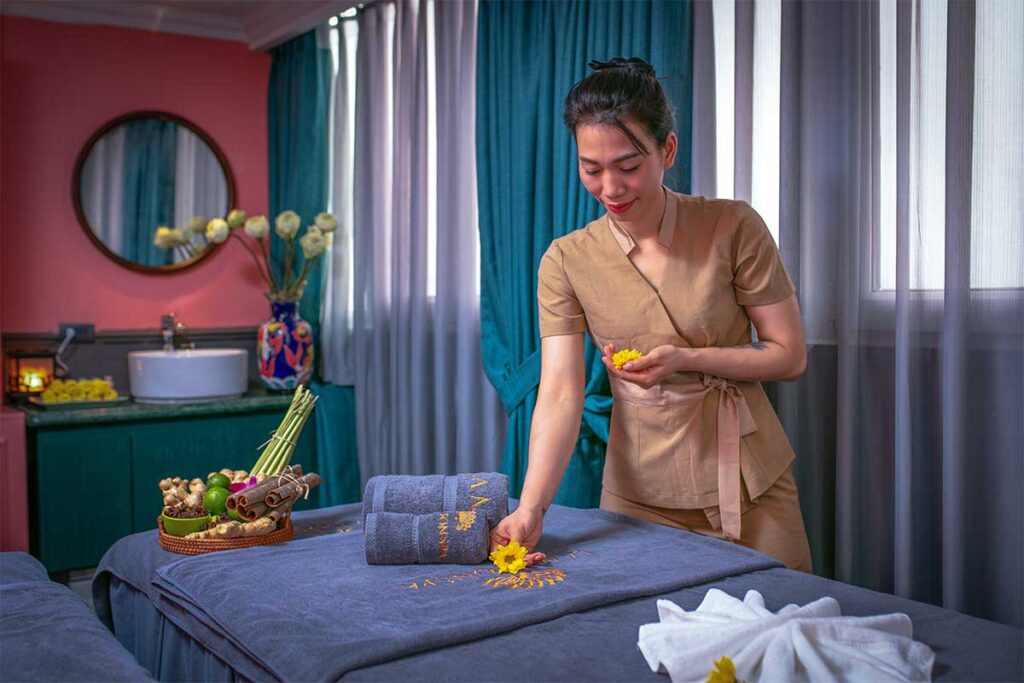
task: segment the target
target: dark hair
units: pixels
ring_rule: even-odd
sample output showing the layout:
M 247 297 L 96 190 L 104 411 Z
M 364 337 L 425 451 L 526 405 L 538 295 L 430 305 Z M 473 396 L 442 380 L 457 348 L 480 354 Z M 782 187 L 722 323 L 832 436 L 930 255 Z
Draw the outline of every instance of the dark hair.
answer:
M 642 154 L 649 153 L 644 144 L 623 121 L 628 118 L 639 122 L 660 146 L 664 145 L 669 134 L 676 127 L 673 107 L 651 65 L 637 57 L 616 57 L 607 62 L 591 61 L 588 65 L 594 72 L 574 85 L 564 101 L 564 123 L 574 134 L 578 125 L 614 125 L 622 131 Z

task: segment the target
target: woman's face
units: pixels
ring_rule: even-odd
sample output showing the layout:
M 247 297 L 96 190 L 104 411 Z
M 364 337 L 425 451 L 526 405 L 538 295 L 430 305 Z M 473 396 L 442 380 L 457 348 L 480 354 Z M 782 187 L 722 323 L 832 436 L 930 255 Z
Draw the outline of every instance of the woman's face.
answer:
M 579 126 L 576 131 L 580 177 L 585 187 L 609 212 L 621 224 L 655 225 L 660 220 L 663 206 L 661 202 L 664 171 L 673 166 L 677 145 L 675 133 L 670 133 L 663 147 L 659 147 L 643 126 L 631 120 L 627 120 L 623 122 L 642 142 L 649 152 L 645 155 L 637 149 L 623 131 L 614 125 Z

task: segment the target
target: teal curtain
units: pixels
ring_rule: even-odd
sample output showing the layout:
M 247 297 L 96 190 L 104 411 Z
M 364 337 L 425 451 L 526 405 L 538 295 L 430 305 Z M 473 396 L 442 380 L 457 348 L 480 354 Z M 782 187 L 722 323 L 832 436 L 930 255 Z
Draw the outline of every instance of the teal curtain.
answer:
M 311 31 L 271 50 L 272 64 L 268 90 L 269 142 L 269 197 L 271 222 L 282 210 L 291 209 L 301 216 L 303 224 L 295 243 L 299 269 L 303 261 L 297 240 L 328 205 L 328 170 L 329 100 L 332 65 L 328 46 L 318 41 L 316 31 Z M 319 398 L 315 412 L 317 466 L 324 481 L 320 494 L 321 505 L 335 505 L 359 500 L 361 496 L 355 433 L 355 401 L 353 388 L 314 381 L 312 388 Z M 309 273 L 306 288 L 299 307 L 300 315 L 312 325 L 314 338 L 320 348 L 320 321 L 325 255 Z M 284 272 L 285 244 L 271 231 L 272 264 L 279 279 Z
M 320 494 L 321 505 L 327 506 L 359 501 L 362 496 L 360 474 L 357 456 L 355 396 L 354 387 L 337 385 L 314 380 L 310 388 L 319 398 L 314 412 L 316 427 L 319 473 L 323 479 Z
M 121 255 L 126 259 L 139 264 L 158 266 L 173 263 L 172 250 L 158 248 L 153 243 L 154 234 L 158 226 L 172 226 L 174 216 L 177 127 L 174 123 L 157 119 L 140 119 L 125 124 L 122 226 L 123 236 Z
M 599 208 L 577 179 L 575 139 L 562 123 L 563 100 L 572 85 L 588 74 L 587 61 L 622 56 L 638 56 L 652 63 L 675 106 L 681 147 L 675 167 L 665 180 L 676 191 L 689 192 L 692 59 L 692 9 L 689 2 L 673 0 L 657 2 L 639 0 L 512 2 L 485 0 L 480 4 L 477 63 L 477 149 L 482 288 L 481 305 L 482 342 L 485 370 L 501 396 L 509 418 L 508 433 L 503 452 L 503 470 L 510 476 L 512 495 L 519 495 L 526 472 L 529 434 L 540 370 L 535 279 L 540 258 L 552 240 L 599 217 Z M 611 402 L 607 378 L 597 350 L 587 341 L 587 391 L 580 438 L 555 502 L 580 507 L 595 507 L 599 501 Z
M 302 219 L 303 225 L 296 237 L 297 269 L 303 262 L 298 240 L 318 213 L 326 210 L 328 203 L 329 100 L 332 65 L 329 45 L 318 43 L 317 32 L 313 30 L 273 49 L 268 95 L 269 139 L 270 221 L 286 209 L 294 210 Z M 324 271 L 322 257 L 310 272 L 299 309 L 300 315 L 313 326 L 314 339 L 319 339 L 320 318 Z M 271 231 L 271 251 L 274 269 L 279 279 L 282 275 L 285 261 L 284 243 Z

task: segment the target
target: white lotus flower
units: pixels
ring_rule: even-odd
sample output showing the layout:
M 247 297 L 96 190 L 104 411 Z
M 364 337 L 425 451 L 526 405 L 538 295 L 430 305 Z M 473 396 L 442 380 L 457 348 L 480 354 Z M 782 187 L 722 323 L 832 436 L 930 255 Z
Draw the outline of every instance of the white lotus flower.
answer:
M 157 227 L 154 237 L 154 245 L 159 248 L 166 249 L 174 247 L 174 237 L 171 228 L 164 226 Z
M 307 230 L 306 234 L 300 239 L 300 245 L 302 249 L 303 255 L 306 259 L 313 259 L 318 257 L 326 250 L 326 239 L 321 230 L 315 226 L 310 226 Z
M 206 218 L 200 215 L 197 215 L 188 223 L 188 230 L 193 233 L 198 234 L 204 233 L 208 222 Z
M 323 233 L 330 233 L 337 229 L 338 223 L 335 217 L 330 213 L 326 212 L 322 212 L 315 217 L 315 226 L 320 229 Z
M 246 212 L 239 209 L 235 209 L 230 211 L 227 217 L 226 222 L 230 228 L 236 228 L 241 226 L 246 221 Z
M 293 211 L 287 210 L 280 213 L 275 220 L 275 232 L 280 238 L 288 240 L 293 238 L 300 228 L 301 222 L 301 218 Z
M 189 240 L 189 234 L 185 229 L 176 227 L 170 230 L 172 245 L 175 247 L 185 245 Z
M 230 233 L 230 229 L 226 221 L 220 218 L 209 221 L 206 228 L 206 237 L 209 242 L 217 243 L 221 243 L 227 240 Z
M 247 235 L 256 239 L 261 239 L 267 235 L 269 231 L 269 222 L 265 216 L 260 215 L 248 218 L 245 222 L 244 229 Z

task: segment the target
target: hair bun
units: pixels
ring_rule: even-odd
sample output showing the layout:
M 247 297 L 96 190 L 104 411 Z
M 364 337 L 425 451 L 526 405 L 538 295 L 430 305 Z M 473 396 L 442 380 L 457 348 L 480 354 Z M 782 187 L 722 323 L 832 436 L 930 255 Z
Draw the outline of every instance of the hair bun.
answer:
M 588 66 L 594 71 L 600 71 L 612 69 L 622 69 L 628 72 L 655 75 L 655 69 L 649 64 L 642 59 L 635 57 L 623 58 L 625 57 L 616 57 L 606 62 L 595 60 L 589 62 Z

